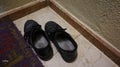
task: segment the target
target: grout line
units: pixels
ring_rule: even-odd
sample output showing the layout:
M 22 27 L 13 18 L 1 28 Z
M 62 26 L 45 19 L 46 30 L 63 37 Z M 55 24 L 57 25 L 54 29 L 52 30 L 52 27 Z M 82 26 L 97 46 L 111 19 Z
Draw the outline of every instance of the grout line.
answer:
M 80 36 L 82 35 L 80 34 L 78 35 L 73 39 L 76 39 Z

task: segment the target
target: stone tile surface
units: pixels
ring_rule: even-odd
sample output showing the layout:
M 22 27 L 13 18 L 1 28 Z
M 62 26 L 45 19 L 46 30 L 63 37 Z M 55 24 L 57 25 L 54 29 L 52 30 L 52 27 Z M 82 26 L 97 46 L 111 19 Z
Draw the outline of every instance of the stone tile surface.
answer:
M 77 43 L 78 45 L 78 55 L 76 59 L 73 63 L 68 63 L 63 60 L 59 53 L 56 49 L 54 45 L 55 44 L 50 43 L 52 44 L 53 52 L 54 50 L 54 55 L 52 59 L 48 61 L 42 61 L 39 57 L 39 60 L 41 60 L 44 66 L 47 67 L 119 67 L 105 55 L 98 49 L 86 39 L 77 31 L 69 24 L 56 13 L 51 9 L 52 8 L 47 7 L 45 8 L 44 8 L 28 15 L 19 19 L 15 21 L 14 22 L 20 31 L 21 31 L 22 35 L 24 35 L 24 25 L 27 20 L 32 19 L 39 23 L 39 24 L 43 26 L 42 27 L 44 30 L 44 26 L 47 21 L 54 21 L 60 25 L 64 28 L 67 28 L 67 30 L 66 30 L 74 39 Z

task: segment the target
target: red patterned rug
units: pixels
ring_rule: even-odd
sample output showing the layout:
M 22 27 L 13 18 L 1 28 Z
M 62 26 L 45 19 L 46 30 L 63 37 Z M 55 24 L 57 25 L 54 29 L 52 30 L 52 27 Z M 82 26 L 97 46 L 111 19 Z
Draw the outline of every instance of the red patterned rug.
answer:
M 42 63 L 39 61 L 37 57 L 33 52 L 31 48 L 27 48 L 30 46 L 24 41 L 24 39 L 20 32 L 13 23 L 12 21 L 4 20 L 5 21 L 0 21 L 0 67 L 43 67 Z

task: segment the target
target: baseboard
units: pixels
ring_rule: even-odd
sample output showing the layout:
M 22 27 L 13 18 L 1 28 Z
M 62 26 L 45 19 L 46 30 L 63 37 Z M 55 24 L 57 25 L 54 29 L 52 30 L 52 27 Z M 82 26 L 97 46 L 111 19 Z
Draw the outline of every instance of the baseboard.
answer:
M 38 1 L 36 2 L 34 3 L 36 4 L 30 4 L 30 5 L 26 7 L 20 8 L 17 10 L 17 9 L 4 14 L 5 15 L 0 16 L 0 19 L 8 18 L 14 21 L 15 20 L 27 15 L 38 10 L 47 6 L 48 6 L 46 2 L 47 1 L 41 1 L 43 2 Z

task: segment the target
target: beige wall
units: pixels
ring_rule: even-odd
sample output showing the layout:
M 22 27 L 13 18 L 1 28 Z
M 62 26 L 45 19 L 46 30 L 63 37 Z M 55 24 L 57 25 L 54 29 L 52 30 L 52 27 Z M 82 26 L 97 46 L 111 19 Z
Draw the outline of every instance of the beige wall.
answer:
M 99 34 L 106 39 L 116 47 L 119 49 L 120 49 L 120 0 L 57 0 L 58 4 L 59 3 L 73 14 L 82 21 L 90 27 Z

